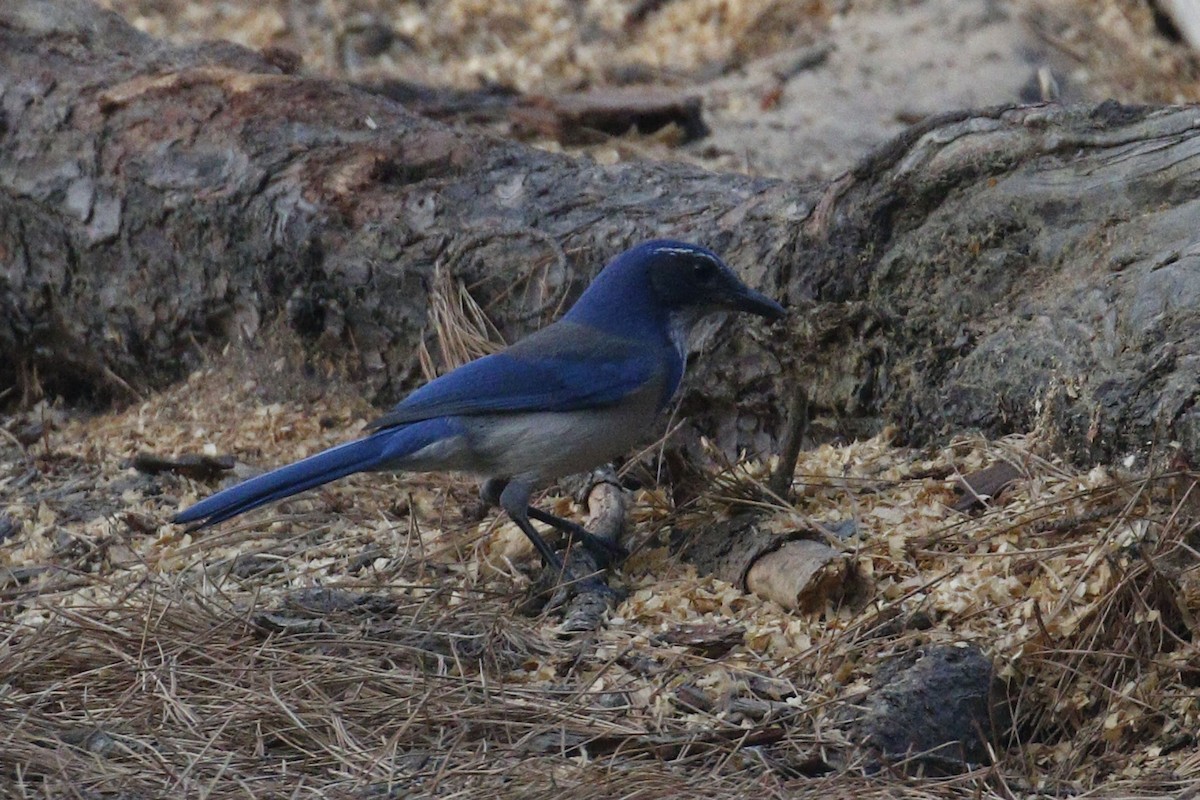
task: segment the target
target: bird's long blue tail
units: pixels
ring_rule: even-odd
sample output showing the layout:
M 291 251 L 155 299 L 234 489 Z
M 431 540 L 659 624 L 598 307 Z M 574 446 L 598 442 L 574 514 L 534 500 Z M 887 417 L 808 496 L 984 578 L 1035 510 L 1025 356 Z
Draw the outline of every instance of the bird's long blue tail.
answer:
M 404 458 L 430 444 L 455 434 L 451 421 L 443 418 L 423 421 L 404 426 L 380 430 L 364 438 L 336 446 L 299 461 L 253 478 L 219 492 L 182 511 L 173 518 L 174 523 L 200 523 L 193 528 L 201 528 L 226 520 L 250 510 L 355 473 L 401 466 Z

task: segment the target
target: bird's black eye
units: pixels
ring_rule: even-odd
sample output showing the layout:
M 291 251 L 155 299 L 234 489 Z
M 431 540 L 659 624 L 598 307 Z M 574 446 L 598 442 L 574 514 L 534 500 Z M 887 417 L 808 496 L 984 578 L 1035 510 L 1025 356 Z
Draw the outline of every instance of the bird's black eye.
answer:
M 710 261 L 706 260 L 698 260 L 693 262 L 692 269 L 693 276 L 696 280 L 703 281 L 708 281 L 714 276 L 716 269 L 716 265 Z

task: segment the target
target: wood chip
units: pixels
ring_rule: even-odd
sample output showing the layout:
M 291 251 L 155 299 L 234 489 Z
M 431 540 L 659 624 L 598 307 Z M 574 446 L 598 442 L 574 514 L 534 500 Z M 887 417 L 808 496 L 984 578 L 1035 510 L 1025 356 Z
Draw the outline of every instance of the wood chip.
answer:
M 682 132 L 680 144 L 705 137 L 709 132 L 701 116 L 702 100 L 698 94 L 653 86 L 607 88 L 549 96 L 533 96 L 511 110 L 510 116 L 516 129 L 555 139 L 563 144 L 586 144 L 601 141 L 608 136 L 620 136 L 634 130 L 642 134 L 651 134 L 674 123 Z
M 983 507 L 990 501 L 994 500 L 1014 481 L 1023 474 L 1018 468 L 1004 460 L 962 477 L 959 482 L 963 495 L 951 506 L 955 511 L 964 512 Z
M 164 472 L 172 472 L 194 480 L 205 481 L 210 480 L 234 468 L 236 461 L 232 455 L 211 456 L 198 454 L 189 454 L 177 457 L 168 457 L 146 452 L 141 452 L 132 459 L 131 465 L 134 469 L 147 474 L 158 474 Z

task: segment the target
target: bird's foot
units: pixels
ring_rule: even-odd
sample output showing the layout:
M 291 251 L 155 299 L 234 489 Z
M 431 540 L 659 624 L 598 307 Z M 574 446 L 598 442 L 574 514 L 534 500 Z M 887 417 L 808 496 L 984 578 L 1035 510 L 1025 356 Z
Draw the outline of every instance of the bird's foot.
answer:
M 523 605 L 523 610 L 530 614 L 545 613 L 560 613 L 564 619 L 559 629 L 571 633 L 598 629 L 602 625 L 606 613 L 624 598 L 624 593 L 610 587 L 605 580 L 603 568 L 599 568 L 589 549 L 582 548 L 568 552 L 565 566 L 561 571 L 549 568 L 543 569 Z
M 592 555 L 599 567 L 605 569 L 613 567 L 628 557 L 629 551 L 619 544 L 615 537 L 598 536 L 577 523 L 548 513 L 534 507 L 529 507 L 529 517 L 550 525 L 568 536 L 572 542 L 578 543 Z
M 609 569 L 623 562 L 629 555 L 629 551 L 617 542 L 591 533 L 579 526 L 578 530 L 571 531 L 571 538 L 585 549 L 594 558 L 601 569 Z

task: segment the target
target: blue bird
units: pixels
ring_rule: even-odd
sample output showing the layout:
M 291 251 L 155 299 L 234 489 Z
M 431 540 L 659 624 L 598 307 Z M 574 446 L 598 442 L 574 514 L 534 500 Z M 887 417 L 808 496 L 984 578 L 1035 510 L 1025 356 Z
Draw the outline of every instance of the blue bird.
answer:
M 613 258 L 562 318 L 500 352 L 474 360 L 420 387 L 371 425 L 370 434 L 225 489 L 179 513 L 172 521 L 204 527 L 359 471 L 460 471 L 484 477 L 481 494 L 487 505 L 499 505 L 530 539 L 546 566 L 561 572 L 563 563 L 531 524 L 531 517 L 571 535 L 599 554 L 614 549 L 576 524 L 530 506 L 531 495 L 538 483 L 596 468 L 634 446 L 677 392 L 685 367 L 688 335 L 696 322 L 715 311 L 744 311 L 774 320 L 786 313 L 777 302 L 747 287 L 713 252 L 696 245 L 657 239 L 637 246 Z

